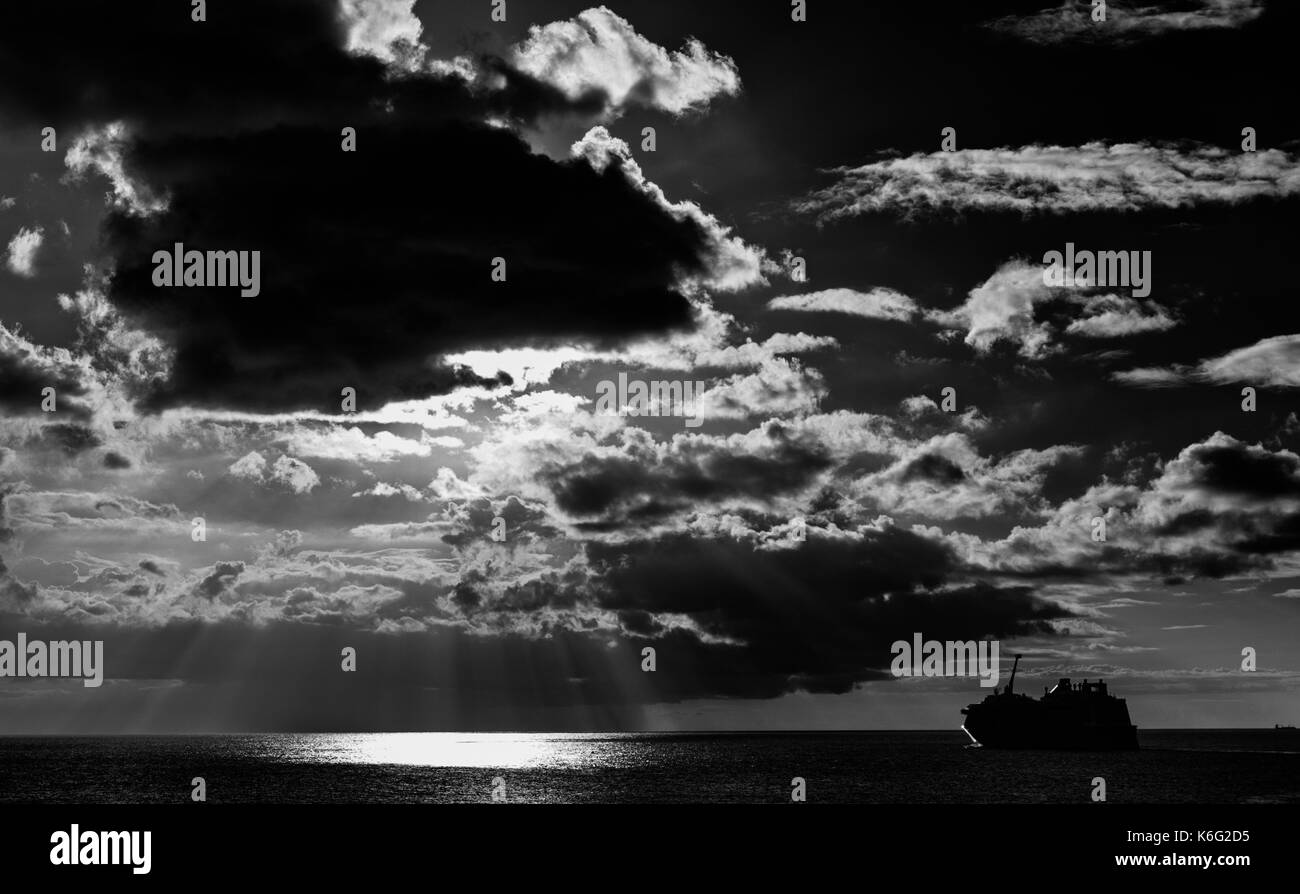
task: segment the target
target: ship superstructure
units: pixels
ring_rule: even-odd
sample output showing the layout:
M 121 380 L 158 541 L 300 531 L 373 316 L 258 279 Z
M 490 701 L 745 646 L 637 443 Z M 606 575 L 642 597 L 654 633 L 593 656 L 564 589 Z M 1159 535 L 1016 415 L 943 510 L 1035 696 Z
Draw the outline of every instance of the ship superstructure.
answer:
M 1010 680 L 1002 691 L 996 690 L 982 701 L 961 710 L 965 718 L 962 728 L 977 745 L 990 748 L 1110 750 L 1138 749 L 1137 727 L 1131 723 L 1126 701 L 1111 695 L 1103 680 L 1075 682 L 1063 677 L 1038 700 L 1015 692 L 1014 687 L 1020 656 L 1016 655 Z

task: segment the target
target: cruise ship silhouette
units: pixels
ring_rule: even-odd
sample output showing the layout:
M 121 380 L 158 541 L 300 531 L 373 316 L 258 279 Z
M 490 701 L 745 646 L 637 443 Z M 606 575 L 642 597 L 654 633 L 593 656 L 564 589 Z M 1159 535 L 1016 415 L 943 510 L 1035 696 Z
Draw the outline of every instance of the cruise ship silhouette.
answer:
M 1109 694 L 1102 680 L 1073 683 L 1070 678 L 1062 678 L 1038 700 L 1013 691 L 1020 656 L 1016 655 L 1010 680 L 1002 691 L 995 690 L 982 701 L 961 709 L 965 719 L 962 728 L 976 745 L 989 748 L 1024 749 L 1129 750 L 1138 749 L 1137 727 L 1131 723 L 1126 701 Z

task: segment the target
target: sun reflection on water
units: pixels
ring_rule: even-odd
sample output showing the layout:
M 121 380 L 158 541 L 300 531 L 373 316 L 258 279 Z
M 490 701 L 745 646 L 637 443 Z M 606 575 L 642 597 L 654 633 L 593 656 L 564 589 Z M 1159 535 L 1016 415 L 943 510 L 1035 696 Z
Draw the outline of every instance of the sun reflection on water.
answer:
M 288 745 L 296 759 L 310 762 L 377 765 L 483 768 L 581 767 L 600 761 L 604 743 L 594 736 L 502 733 L 384 733 L 380 734 L 326 734 L 294 736 Z

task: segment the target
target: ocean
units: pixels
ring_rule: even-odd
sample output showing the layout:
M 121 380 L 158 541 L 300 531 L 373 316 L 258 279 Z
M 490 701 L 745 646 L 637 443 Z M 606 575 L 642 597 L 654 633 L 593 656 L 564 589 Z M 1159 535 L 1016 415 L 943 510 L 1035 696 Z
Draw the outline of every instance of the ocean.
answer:
M 203 777 L 208 803 L 443 803 L 492 801 L 494 787 L 506 801 L 538 803 L 790 803 L 793 777 L 803 777 L 809 803 L 1088 803 L 1097 777 L 1105 779 L 1106 802 L 1223 804 L 1300 803 L 1300 733 L 1268 730 L 1156 730 L 1140 732 L 1142 749 L 1133 753 L 1003 752 L 969 747 L 961 731 L 720 734 L 512 734 L 428 733 L 66 737 L 0 736 L 0 803 L 188 803 L 194 777 Z

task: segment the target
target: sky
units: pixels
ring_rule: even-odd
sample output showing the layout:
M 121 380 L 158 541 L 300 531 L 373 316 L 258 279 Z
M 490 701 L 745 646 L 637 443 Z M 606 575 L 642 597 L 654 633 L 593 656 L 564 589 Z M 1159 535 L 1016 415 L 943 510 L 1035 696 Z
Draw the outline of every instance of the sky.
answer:
M 800 21 L 788 2 L 564 3 L 478 0 L 265 0 L 256 5 L 167 1 L 79 2 L 8 7 L 0 31 L 0 639 L 104 641 L 105 683 L 0 678 L 0 730 L 10 733 L 465 730 L 957 729 L 961 707 L 988 694 L 973 677 L 897 678 L 889 672 L 896 640 L 998 640 L 1004 677 L 1022 654 L 1017 688 L 1032 693 L 1062 677 L 1105 678 L 1140 727 L 1268 726 L 1300 720 L 1300 329 L 1293 303 L 1300 274 L 1300 141 L 1286 92 L 1297 10 L 1250 0 L 1110 4 L 1099 22 L 1090 3 L 855 4 L 810 0 Z M 258 251 L 259 289 L 160 283 L 155 251 Z M 599 397 L 618 378 L 697 387 L 689 415 L 612 413 Z M 1132 251 L 1142 281 L 1047 283 L 1045 255 Z

